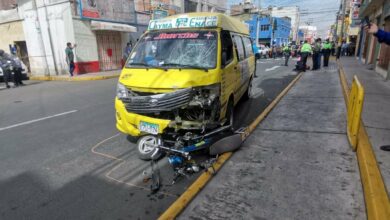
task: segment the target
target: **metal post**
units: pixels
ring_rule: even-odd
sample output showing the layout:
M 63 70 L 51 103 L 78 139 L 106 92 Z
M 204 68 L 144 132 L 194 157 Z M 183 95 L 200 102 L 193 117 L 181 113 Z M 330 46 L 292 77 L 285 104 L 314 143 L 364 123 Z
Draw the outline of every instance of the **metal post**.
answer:
M 259 47 L 259 26 L 260 24 L 258 15 L 257 14 L 256 21 L 256 46 Z
M 339 43 L 341 43 L 341 42 L 344 37 L 344 28 L 345 24 L 344 26 L 345 21 L 345 17 L 346 5 L 346 0 L 343 1 L 343 6 L 342 6 L 343 8 L 342 17 L 343 15 L 342 19 L 341 34 L 340 33 L 341 37 L 339 40 Z

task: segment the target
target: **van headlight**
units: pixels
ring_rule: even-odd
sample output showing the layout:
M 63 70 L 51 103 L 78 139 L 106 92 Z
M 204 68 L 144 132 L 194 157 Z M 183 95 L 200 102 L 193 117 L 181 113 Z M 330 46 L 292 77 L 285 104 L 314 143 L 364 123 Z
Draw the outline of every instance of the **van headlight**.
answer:
M 220 84 L 213 84 L 213 85 L 197 87 L 193 88 L 193 89 L 195 93 L 192 102 L 192 104 L 196 103 L 200 104 L 204 106 L 210 106 L 216 98 L 220 96 Z
M 128 89 L 122 84 L 118 82 L 117 87 L 116 93 L 118 98 L 120 99 L 124 98 L 128 98 L 129 97 L 128 93 Z

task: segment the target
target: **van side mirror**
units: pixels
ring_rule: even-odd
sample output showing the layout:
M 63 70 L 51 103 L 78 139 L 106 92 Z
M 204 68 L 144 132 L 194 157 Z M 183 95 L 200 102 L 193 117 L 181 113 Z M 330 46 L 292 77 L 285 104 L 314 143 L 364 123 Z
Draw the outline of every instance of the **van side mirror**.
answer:
M 227 53 L 228 52 L 224 51 L 222 53 L 221 59 L 221 63 L 223 67 L 226 65 L 227 59 L 226 61 L 227 57 Z

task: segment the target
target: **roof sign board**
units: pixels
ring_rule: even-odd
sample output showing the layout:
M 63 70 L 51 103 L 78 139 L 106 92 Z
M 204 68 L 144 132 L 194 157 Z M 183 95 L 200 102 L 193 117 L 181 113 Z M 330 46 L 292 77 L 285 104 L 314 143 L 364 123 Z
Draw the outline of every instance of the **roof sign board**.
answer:
M 159 19 L 164 18 L 168 16 L 168 12 L 167 10 L 155 9 L 153 12 L 153 19 Z
M 170 19 L 166 19 L 152 20 L 149 23 L 148 30 L 156 30 L 169 29 L 190 28 L 196 28 L 213 27 L 217 27 L 218 20 L 217 16 L 199 16 L 197 17 L 179 17 Z

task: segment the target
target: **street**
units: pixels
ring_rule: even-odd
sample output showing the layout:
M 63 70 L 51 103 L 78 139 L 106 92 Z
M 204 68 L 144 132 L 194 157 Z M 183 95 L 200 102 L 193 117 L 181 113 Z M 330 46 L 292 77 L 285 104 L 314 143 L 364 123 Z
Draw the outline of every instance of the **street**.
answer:
M 22 88 L 5 90 L 0 87 L 0 162 L 0 219 L 155 219 L 174 202 L 199 175 L 192 175 L 188 179 L 182 178 L 174 185 L 170 185 L 173 173 L 164 158 L 158 162 L 161 174 L 163 186 L 157 194 L 150 193 L 150 163 L 137 158 L 135 144 L 131 143 L 125 135 L 119 133 L 115 126 L 114 98 L 117 79 L 82 82 L 42 82 L 32 81 Z M 292 70 L 296 61 L 292 59 L 288 67 L 280 66 L 284 61 L 283 59 L 260 59 L 257 65 L 257 77 L 254 82 L 251 100 L 241 101 L 235 110 L 235 120 L 243 127 L 252 122 L 277 95 L 297 76 Z

